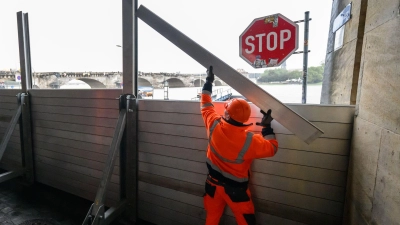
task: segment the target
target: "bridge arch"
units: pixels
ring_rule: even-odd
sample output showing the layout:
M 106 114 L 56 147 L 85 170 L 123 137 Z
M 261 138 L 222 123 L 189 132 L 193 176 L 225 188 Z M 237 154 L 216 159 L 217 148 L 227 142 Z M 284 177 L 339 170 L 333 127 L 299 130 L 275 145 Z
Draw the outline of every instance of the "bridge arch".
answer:
M 104 84 L 99 81 L 93 79 L 87 78 L 80 78 L 76 80 L 80 80 L 84 82 L 89 85 L 92 89 L 104 89 L 107 87 Z
M 202 87 L 204 85 L 205 81 L 206 80 L 200 79 L 195 79 L 193 82 L 193 86 L 196 87 Z
M 222 82 L 218 80 L 215 80 L 214 82 L 215 86 L 222 86 Z
M 138 86 L 149 87 L 153 87 L 153 85 L 146 79 L 138 77 Z
M 171 78 L 165 81 L 169 82 L 168 83 L 169 87 L 185 87 L 185 85 L 182 80 L 181 80 L 177 78 Z

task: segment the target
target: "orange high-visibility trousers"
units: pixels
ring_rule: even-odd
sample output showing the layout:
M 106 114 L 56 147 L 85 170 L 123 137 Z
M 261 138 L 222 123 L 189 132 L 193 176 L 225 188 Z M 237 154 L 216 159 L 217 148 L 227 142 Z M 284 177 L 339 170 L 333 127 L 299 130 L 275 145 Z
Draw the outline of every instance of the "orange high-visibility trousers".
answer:
M 230 207 L 235 216 L 238 225 L 255 225 L 255 212 L 253 203 L 251 199 L 251 194 L 249 188 L 245 189 L 233 188 L 225 186 L 216 185 L 212 184 L 207 180 L 205 185 L 206 193 L 204 199 L 204 206 L 207 214 L 206 217 L 206 225 L 218 225 L 226 204 Z

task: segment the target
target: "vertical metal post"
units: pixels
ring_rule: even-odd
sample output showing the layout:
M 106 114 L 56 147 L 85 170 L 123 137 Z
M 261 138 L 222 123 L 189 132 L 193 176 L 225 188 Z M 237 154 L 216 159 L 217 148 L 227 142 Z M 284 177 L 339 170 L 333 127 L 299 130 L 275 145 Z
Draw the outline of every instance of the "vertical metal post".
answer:
M 303 75 L 302 94 L 302 104 L 306 104 L 307 92 L 307 83 L 308 63 L 308 46 L 309 26 L 309 11 L 306 11 L 305 14 L 305 18 L 304 23 L 305 21 L 304 36 L 304 40 L 303 67 Z
M 122 13 L 123 47 L 122 45 L 123 53 L 123 94 L 132 94 L 137 95 L 137 61 L 138 63 L 137 56 L 137 19 L 136 15 L 137 5 L 137 0 L 123 0 L 122 5 Z
M 132 222 L 136 222 L 138 215 L 137 211 L 138 209 L 137 205 L 138 199 L 137 195 L 138 187 L 138 128 L 137 123 L 138 119 L 137 106 L 137 102 L 135 97 L 129 95 L 126 100 L 127 108 L 126 130 L 123 142 L 124 146 L 124 153 L 126 157 L 125 162 L 120 161 L 126 164 L 120 166 L 125 168 L 124 174 L 125 176 L 124 180 L 125 187 L 121 189 L 126 194 L 127 206 L 125 212 L 126 217 Z M 134 94 L 136 97 L 138 93 L 138 47 L 137 42 L 138 38 L 137 23 L 137 14 L 138 0 L 122 0 L 123 46 L 123 94 Z
M 28 14 L 26 13 L 22 13 L 21 11 L 17 13 L 18 34 L 19 44 L 19 48 L 21 76 L 21 84 L 22 92 L 26 92 L 27 90 L 31 89 L 32 80 L 31 73 L 31 61 L 30 50 L 29 31 Z
M 28 13 L 22 13 L 21 11 L 17 13 L 18 36 L 19 44 L 21 83 L 22 93 L 18 95 L 19 100 L 17 101 L 21 102 L 21 116 L 19 120 L 22 163 L 23 167 L 27 170 L 24 176 L 28 185 L 32 185 L 34 182 L 34 174 L 32 138 L 31 122 L 30 101 L 27 91 L 32 88 L 32 77 L 31 62 L 30 47 L 29 24 Z
M 138 128 L 137 123 L 138 119 L 137 100 L 132 95 L 128 95 L 126 100 L 127 108 L 127 121 L 126 131 L 125 135 L 126 139 L 124 143 L 125 145 L 125 153 L 126 157 L 125 164 L 125 187 L 127 204 L 126 208 L 125 213 L 127 219 L 132 222 L 136 222 L 138 217 L 138 132 Z
M 32 144 L 33 146 L 31 121 L 30 102 L 29 94 L 23 93 L 19 96 L 21 96 L 21 104 L 22 110 L 21 114 L 20 127 L 21 150 L 22 156 L 22 164 L 26 171 L 24 178 L 28 185 L 33 185 L 34 181 L 34 174 L 33 153 L 33 149 Z

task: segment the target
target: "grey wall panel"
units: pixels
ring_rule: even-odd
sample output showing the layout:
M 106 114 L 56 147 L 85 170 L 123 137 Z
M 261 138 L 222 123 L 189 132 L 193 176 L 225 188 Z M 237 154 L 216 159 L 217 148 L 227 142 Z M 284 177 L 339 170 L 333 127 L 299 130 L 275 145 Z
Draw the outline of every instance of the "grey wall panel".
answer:
M 55 121 L 58 122 L 70 123 L 77 124 L 94 126 L 98 127 L 102 127 L 115 128 L 117 123 L 117 119 L 115 118 L 104 118 L 100 117 L 69 115 L 63 115 L 61 116 L 57 114 L 46 113 L 42 112 L 32 112 L 32 116 L 37 120 Z
M 35 144 L 35 148 L 39 148 L 41 149 L 48 150 L 64 154 L 68 154 L 68 155 L 77 157 L 94 161 L 104 163 L 106 162 L 107 156 L 106 154 L 90 151 L 63 146 L 40 141 L 36 141 Z M 117 157 L 116 161 L 116 165 L 119 165 L 119 157 Z
M 1 95 L 1 90 L 0 92 L 0 105 L 4 103 L 15 104 L 16 107 L 17 103 L 17 99 L 16 94 L 13 96 L 5 96 Z
M 159 155 L 140 152 L 139 153 L 139 161 L 151 164 L 154 164 L 171 168 L 174 168 L 185 171 L 199 173 L 203 174 L 207 174 L 207 170 L 205 167 L 205 162 L 198 162 L 169 157 Z M 204 159 L 205 161 L 205 156 Z
M 77 149 L 85 150 L 91 152 L 99 153 L 108 154 L 109 148 L 109 146 L 100 144 L 86 142 L 84 141 L 79 141 L 57 137 L 42 135 L 34 132 L 34 143 L 36 143 L 36 141 L 46 142 L 47 143 L 59 145 L 67 147 L 71 147 Z
M 10 117 L 11 115 L 11 117 L 15 114 L 16 110 L 17 109 L 1 109 L 0 107 L 0 114 L 1 116 L 5 116 Z
M 31 110 L 34 112 L 41 112 L 54 114 L 69 115 L 87 116 L 105 118 L 118 118 L 118 113 L 119 113 L 117 109 L 108 109 L 86 108 L 81 108 L 75 107 L 77 108 L 62 106 L 58 106 L 36 105 L 32 105 Z
M 172 207 L 160 206 L 152 204 L 149 203 L 145 201 L 139 200 L 138 204 L 140 205 L 141 210 L 152 212 L 154 216 L 155 215 L 175 221 L 178 224 L 183 224 L 200 225 L 204 225 L 205 221 L 197 217 L 193 216 L 186 215 L 178 211 L 174 211 Z
M 196 196 L 201 197 L 204 195 L 204 187 L 203 183 L 202 185 L 191 183 L 162 176 L 152 174 L 140 171 L 139 170 L 138 176 L 139 174 L 139 180 L 146 183 L 164 187 L 170 189 Z
M 317 105 L 305 104 L 307 105 L 299 104 L 287 104 L 287 106 L 295 111 L 302 116 L 310 121 L 319 121 L 339 123 L 352 123 L 354 116 L 355 106 L 337 105 Z M 151 100 L 139 100 L 139 111 L 165 112 L 184 113 L 200 114 L 200 103 L 195 101 L 173 101 Z M 250 104 L 252 110 L 251 117 L 261 118 L 262 114 L 259 112 L 259 108 L 253 104 Z M 224 102 L 214 102 L 213 104 L 218 112 L 222 115 Z
M 15 103 L 8 103 L 0 102 L 0 109 L 10 110 L 14 110 L 19 106 Z
M 290 225 L 302 225 L 305 223 L 302 223 L 286 219 L 285 219 L 267 214 L 258 212 L 256 215 L 256 221 L 262 221 L 262 223 L 269 224 Z
M 37 162 L 35 166 L 36 171 L 38 171 L 38 173 L 43 173 L 51 171 L 53 173 L 59 175 L 57 176 L 68 178 L 74 180 L 90 185 L 97 187 L 100 185 L 100 180 L 101 179 L 90 176 L 64 169 L 39 162 Z M 108 190 L 112 192 L 119 193 L 119 184 L 113 183 L 109 183 L 109 185 Z
M 201 219 L 205 220 L 206 216 L 206 211 L 205 213 L 204 207 L 195 206 L 182 202 L 177 201 L 170 198 L 161 197 L 161 196 L 144 191 L 139 191 L 139 200 L 141 201 L 145 201 L 151 204 L 163 206 L 164 205 L 165 206 L 169 205 L 173 209 L 182 213 L 186 215 L 192 216 L 196 216 Z
M 10 142 L 15 142 L 19 143 L 20 142 L 20 138 L 19 131 L 15 129 L 13 133 L 12 133 L 10 138 Z M 5 134 L 6 128 L 4 128 L 0 127 L 0 137 L 1 139 L 4 135 Z
M 47 158 L 56 160 L 69 163 L 74 164 L 81 166 L 84 166 L 91 169 L 102 171 L 105 166 L 104 163 L 83 158 L 77 157 L 70 155 L 66 152 L 68 154 L 64 154 L 35 147 L 35 154 L 38 156 L 42 156 Z M 115 175 L 119 175 L 119 167 L 115 167 L 113 171 L 114 176 Z
M 91 134 L 100 136 L 113 137 L 114 131 L 116 129 L 112 128 L 100 127 L 96 126 L 84 125 L 75 124 L 66 122 L 58 122 L 42 120 L 35 119 L 33 122 L 33 126 L 38 127 L 54 129 L 58 129 L 59 130 L 77 132 L 87 134 Z
M 56 106 L 72 107 L 87 108 L 92 108 L 113 109 L 118 109 L 119 105 L 119 100 L 115 98 L 116 99 L 95 99 L 97 98 L 91 99 L 87 99 L 65 98 L 61 98 L 63 99 L 58 98 L 48 97 L 44 98 L 34 97 L 36 98 L 32 98 L 32 100 L 31 104 L 39 105 Z
M 194 113 L 179 113 L 179 117 L 176 116 L 176 113 L 172 112 L 162 112 L 142 111 L 146 113 L 139 113 L 139 121 L 144 121 L 160 123 L 178 124 L 183 125 L 187 125 L 204 127 L 204 123 L 200 115 L 200 112 Z M 139 100 L 139 105 L 141 105 L 140 102 L 143 102 Z M 139 109 L 140 111 L 138 112 L 143 112 Z
M 0 129 L 4 129 L 1 131 L 5 131 L 8 126 L 10 121 L 0 121 Z M 19 126 L 16 126 L 14 130 L 17 131 L 19 131 Z
M 56 137 L 65 139 L 65 141 L 72 140 L 80 141 L 85 142 L 103 145 L 108 146 L 110 146 L 112 139 L 111 137 L 100 136 L 81 133 L 70 131 L 65 131 L 57 129 L 51 129 L 39 127 L 34 127 L 34 129 L 33 129 L 35 133 L 43 135 Z
M 153 212 L 151 211 L 146 211 L 140 208 L 139 207 L 138 213 L 138 217 L 146 221 L 150 222 L 154 224 L 173 225 L 185 225 L 172 220 L 168 219 L 160 216 L 160 215 L 155 216 Z
M 251 186 L 257 212 L 257 217 L 260 224 L 274 223 L 279 224 L 341 224 L 341 219 L 346 181 L 348 157 L 354 111 L 354 107 L 342 106 L 298 105 L 294 104 L 290 106 L 296 111 L 303 112 L 302 116 L 316 123 L 326 131 L 324 135 L 308 145 L 293 135 L 285 128 L 275 121 L 273 125 L 280 145 L 279 152 L 275 157 L 255 160 L 252 167 Z M 167 201 L 177 201 L 177 212 L 168 212 L 176 215 L 185 214 L 196 215 L 185 210 L 180 204 L 186 204 L 203 209 L 201 194 L 204 190 L 204 179 L 207 172 L 204 164 L 207 145 L 206 132 L 200 115 L 199 102 L 178 102 L 151 100 L 140 100 L 139 105 L 139 189 L 146 194 L 141 198 L 153 206 L 158 204 L 165 208 L 173 203 Z M 252 110 L 250 122 L 258 122 L 262 116 L 258 108 L 251 104 Z M 223 112 L 223 103 L 215 103 L 215 107 L 219 112 Z M 151 201 L 159 197 L 168 199 L 159 203 Z M 226 210 L 227 221 L 233 216 L 231 210 Z M 254 126 L 250 130 L 259 133 L 261 128 Z M 205 219 L 202 215 L 198 214 L 198 219 Z M 166 213 L 161 210 L 160 214 Z
M 335 155 L 293 150 L 289 149 L 279 148 L 278 153 L 274 157 L 270 158 L 266 158 L 266 160 L 278 162 L 285 162 L 293 164 L 309 166 L 335 170 L 345 171 L 347 170 L 348 158 L 347 156 Z M 180 154 L 189 154 L 194 151 L 187 152 L 181 148 L 174 149 L 174 147 L 169 146 L 152 144 L 148 143 L 143 143 L 146 149 L 139 151 L 151 151 L 157 154 L 166 154 L 167 151 L 170 155 L 171 154 L 175 153 L 174 157 L 180 158 Z M 196 159 L 204 162 L 205 156 L 205 151 L 203 154 L 200 152 L 196 154 L 201 157 Z M 170 138 L 175 140 L 175 135 Z M 171 152 L 169 152 L 165 149 L 171 149 Z M 149 144 L 152 148 L 148 147 L 146 148 Z
M 190 138 L 178 136 L 174 136 L 161 134 L 158 134 L 146 132 L 139 132 L 139 141 L 142 142 L 158 144 L 166 145 L 171 146 L 187 148 L 194 149 L 203 150 L 207 148 L 208 141 L 206 139 Z
M 279 218 L 283 218 L 300 223 L 318 225 L 334 225 L 341 224 L 341 217 L 338 217 L 316 212 L 314 211 L 303 209 L 297 207 L 293 207 L 285 205 L 256 198 L 252 198 L 254 203 L 256 211 L 256 218 L 264 218 L 263 214 L 266 215 L 273 215 Z M 281 224 L 279 223 L 265 223 L 269 220 L 257 220 L 265 222 L 259 224 Z
M 16 155 L 12 154 L 4 154 L 2 160 L 1 158 L 1 163 L 9 164 L 11 165 L 18 166 L 22 166 L 22 163 L 21 156 Z
M 96 178 L 100 179 L 102 176 L 102 171 L 97 170 L 88 168 L 84 166 L 74 164 L 57 160 L 38 155 L 36 155 L 35 159 L 37 163 L 38 162 L 49 165 L 50 166 L 56 167 L 67 170 L 82 174 Z M 111 182 L 117 184 L 119 183 L 119 176 L 113 175 L 111 177 Z
M 321 135 L 320 138 L 346 139 L 348 139 L 351 137 L 352 129 L 352 124 L 348 123 L 343 123 L 323 122 L 313 122 L 315 125 L 322 129 L 324 129 L 324 134 Z M 292 133 L 276 121 L 274 119 L 272 122 L 272 126 L 276 134 L 292 134 Z M 252 125 L 248 130 L 255 132 L 261 132 L 262 127 Z M 255 124 L 256 122 L 260 122 L 261 118 L 257 117 L 252 117 L 254 118 L 250 118 L 248 123 L 252 123 Z
M 277 139 L 280 147 L 284 148 L 318 152 L 343 155 L 348 155 L 348 150 L 350 142 L 349 140 L 325 138 L 319 138 L 309 145 L 305 143 L 294 135 L 277 134 Z M 166 135 L 170 135 L 172 139 L 186 137 L 202 139 L 206 141 L 206 129 L 202 127 L 183 125 L 160 123 L 143 122 L 139 121 L 139 132 L 144 133 L 142 132 L 156 133 L 152 135 L 159 137 L 159 134 Z
M 96 89 L 84 90 L 80 89 L 70 90 L 47 90 L 31 89 L 33 90 L 29 90 L 29 93 L 34 97 L 32 98 L 41 97 L 63 98 L 68 98 L 89 99 L 113 99 L 117 98 L 122 94 L 122 90 L 120 89 Z
M 198 196 L 175 190 L 158 185 L 151 184 L 149 183 L 143 182 L 139 179 L 139 191 L 144 191 L 150 193 L 155 193 L 159 196 L 166 198 L 174 199 L 178 200 L 178 198 L 180 202 L 199 207 L 204 207 L 203 203 L 203 199 L 202 195 Z
M 335 216 L 341 216 L 343 208 L 343 203 L 328 200 L 289 192 L 268 188 L 263 187 L 255 185 L 250 185 L 250 189 L 252 190 L 253 197 L 269 201 L 283 204 L 291 206 L 309 210 Z
M 200 162 L 204 163 L 206 158 L 206 153 L 205 149 L 201 150 L 194 149 L 190 149 L 181 147 L 170 146 L 157 144 L 143 142 L 139 142 L 139 148 L 140 146 L 139 152 L 144 153 L 150 153 L 167 156 L 183 159 L 184 159 L 196 162 Z
M 36 176 L 37 180 L 37 182 L 45 184 L 64 191 L 68 192 L 77 196 L 79 196 L 86 199 L 95 199 L 96 192 L 90 192 L 80 189 L 82 188 L 77 188 L 70 185 L 65 180 L 59 181 L 58 181 L 48 178 L 40 176 Z M 117 202 L 116 201 L 106 197 L 105 204 L 111 206 L 116 206 Z M 83 186 L 84 184 L 80 185 Z
M 157 165 L 141 162 L 139 162 L 139 171 L 140 171 L 157 175 L 187 182 L 195 184 L 203 185 L 205 181 L 206 175 L 206 174 L 195 173 L 172 168 L 165 167 Z
M 10 137 L 10 138 L 3 156 L 1 160 L 2 168 L 8 170 L 16 168 L 20 168 L 22 165 L 21 149 L 20 140 L 20 133 L 18 123 Z M 17 98 L 14 96 L 21 90 L 15 91 L 8 92 L 10 91 L 3 92 L 1 89 L 0 94 L 0 141 L 2 140 L 9 125 L 12 117 L 15 113 L 18 106 L 17 103 Z
M 271 174 L 285 177 L 317 182 L 318 183 L 335 185 L 336 186 L 344 187 L 346 183 L 346 178 L 347 172 L 329 170 L 327 169 L 316 168 L 305 166 L 296 165 L 285 163 L 276 162 L 270 161 L 266 163 L 259 159 L 258 159 L 253 162 L 252 171 L 263 173 Z
M 324 138 L 320 138 L 316 139 L 313 143 L 309 145 L 301 143 L 302 141 L 295 136 L 291 135 L 279 134 L 281 135 L 275 135 L 279 143 L 279 147 L 284 148 L 290 149 L 294 149 L 308 151 L 324 153 L 342 155 L 349 155 L 350 140 L 334 139 Z
M 307 181 L 290 178 L 273 175 L 254 172 L 251 175 L 251 179 L 250 183 L 259 186 L 267 187 L 279 190 L 292 192 L 309 196 L 321 198 L 340 202 L 344 202 L 345 188 Z
M 347 171 L 348 163 L 348 156 L 336 155 L 327 154 L 319 153 L 304 151 L 293 150 L 289 149 L 279 148 L 277 154 L 273 157 L 269 158 L 265 158 L 265 160 L 279 162 L 284 162 L 298 165 L 302 165 L 321 168 L 335 170 L 343 171 Z
M 152 122 L 156 124 L 162 124 L 169 125 L 167 124 L 182 125 L 201 127 L 204 127 L 204 123 L 200 115 L 201 114 L 180 114 L 177 118 L 176 113 L 154 112 L 147 112 L 145 113 L 139 114 L 139 119 L 143 124 L 143 128 L 147 127 L 145 122 Z M 346 123 L 319 122 L 314 122 L 314 124 L 323 129 L 325 133 L 320 137 L 342 139 L 347 139 L 351 136 L 352 128 L 352 124 Z M 272 121 L 272 127 L 274 128 L 274 132 L 278 134 L 292 134 L 292 133 L 276 121 Z M 256 132 L 261 132 L 262 127 L 253 125 L 248 130 Z M 248 122 L 254 124 L 260 121 L 262 117 L 251 117 Z M 146 129 L 152 129 L 151 126 Z
M 206 129 L 202 126 L 193 126 L 181 125 L 173 124 L 161 123 L 143 122 L 139 122 L 139 126 L 138 128 L 140 132 L 150 132 L 155 133 L 172 135 L 176 136 L 189 137 L 205 139 L 207 139 L 206 133 Z
M 268 174 L 256 172 L 253 172 L 251 182 L 254 184 L 292 192 L 336 201 L 343 202 L 344 196 L 344 188 L 307 181 Z M 147 168 L 147 164 L 155 164 L 161 166 L 168 167 L 165 169 L 160 169 L 165 173 L 152 172 L 155 174 L 170 177 L 173 175 L 168 175 L 167 170 L 170 168 L 176 169 L 183 171 L 205 174 L 207 174 L 207 170 L 205 166 L 205 155 L 204 157 L 204 161 L 198 162 L 152 154 L 148 154 L 143 152 L 139 152 L 139 160 L 142 162 L 147 163 L 145 168 Z M 180 180 L 191 182 L 189 180 L 185 180 L 184 176 Z
M 19 93 L 21 92 L 21 89 L 3 89 L 1 90 L 0 91 L 0 97 L 5 96 L 14 96 L 14 97 Z
M 197 188 L 199 194 L 194 194 L 186 190 L 187 184 L 181 184 L 180 180 L 167 179 L 163 180 L 158 177 L 147 179 L 151 174 L 141 174 L 140 179 L 139 188 L 141 193 L 148 193 L 156 196 L 159 198 L 164 198 L 178 202 L 187 205 L 188 208 L 193 207 L 203 208 L 202 192 L 204 194 L 204 187 L 202 184 L 192 188 Z M 340 224 L 340 217 L 337 217 L 326 214 L 287 205 L 255 198 L 253 198 L 257 214 L 260 212 L 275 215 L 278 219 L 284 221 L 286 217 L 291 220 L 300 221 L 310 224 Z M 228 209 L 224 212 L 228 215 L 233 216 L 232 211 Z M 142 198 L 146 198 L 146 196 L 142 196 Z M 161 200 L 158 204 L 162 204 Z M 189 211 L 181 211 L 185 213 Z
M 301 104 L 288 104 L 288 107 L 292 109 L 301 115 L 310 120 L 315 121 L 321 121 L 339 123 L 348 123 L 352 124 L 354 119 L 355 106 L 349 105 L 323 105 L 317 104 L 319 105 Z
M 260 160 L 255 160 L 252 169 L 253 171 L 258 172 L 303 180 L 312 181 L 325 184 L 329 184 L 342 187 L 344 185 L 346 172 L 343 172 L 326 169 L 322 169 L 305 166 L 276 162 L 272 161 L 267 162 L 261 161 L 265 159 L 258 159 Z M 179 147 L 168 146 L 156 144 L 140 142 L 139 144 L 141 153 L 150 153 L 182 159 L 203 163 L 205 162 L 205 150 L 199 150 L 187 149 Z
M 92 193 L 96 193 L 97 189 L 98 186 L 93 186 L 86 183 L 88 182 L 82 182 L 78 181 L 75 179 L 71 179 L 66 177 L 62 177 L 57 174 L 56 174 L 51 171 L 47 171 L 39 170 L 40 171 L 36 171 L 36 175 L 42 179 L 44 179 L 54 181 L 60 183 L 66 183 L 71 187 L 78 189 L 85 192 Z M 117 201 L 119 200 L 119 194 L 115 192 L 113 192 L 107 191 L 107 195 L 106 193 L 107 198 Z

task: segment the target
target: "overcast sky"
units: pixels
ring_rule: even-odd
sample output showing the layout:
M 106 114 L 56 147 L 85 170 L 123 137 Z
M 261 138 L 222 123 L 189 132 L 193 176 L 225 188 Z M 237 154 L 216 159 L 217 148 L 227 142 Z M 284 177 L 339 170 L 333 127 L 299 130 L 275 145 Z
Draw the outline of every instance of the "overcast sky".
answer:
M 119 0 L 0 0 L 0 70 L 19 68 L 18 44 L 16 11 L 29 12 L 32 65 L 34 72 L 59 71 L 122 71 L 122 49 L 115 45 L 122 45 L 122 4 Z M 332 1 L 327 0 L 202 0 L 141 0 L 138 5 L 142 4 L 202 46 L 234 68 L 241 68 L 249 72 L 263 72 L 264 69 L 254 69 L 239 57 L 239 36 L 254 19 L 272 14 L 279 13 L 294 21 L 304 19 L 304 12 L 309 10 L 311 19 L 310 23 L 309 46 L 309 66 L 316 66 L 325 61 L 326 50 Z M 139 70 L 145 72 L 166 72 L 199 73 L 206 71 L 203 67 L 139 19 Z M 303 64 L 303 54 L 290 56 L 287 62 L 288 69 L 301 69 Z M 304 23 L 299 23 L 299 51 L 303 49 Z

